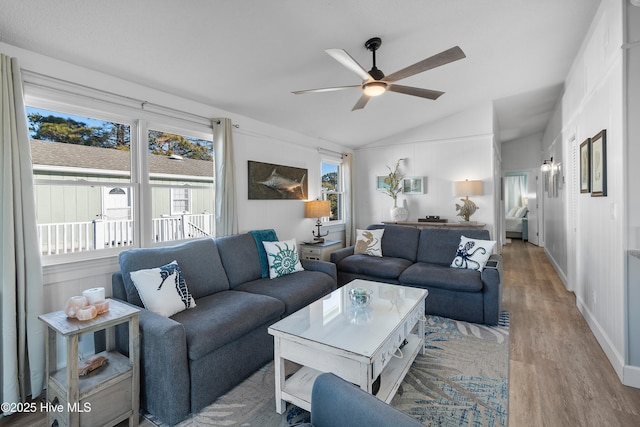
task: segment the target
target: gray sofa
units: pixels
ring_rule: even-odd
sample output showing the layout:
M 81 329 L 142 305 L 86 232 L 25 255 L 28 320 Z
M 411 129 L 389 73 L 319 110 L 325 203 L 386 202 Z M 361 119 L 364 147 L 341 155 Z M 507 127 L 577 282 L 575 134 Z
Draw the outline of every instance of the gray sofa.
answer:
M 112 275 L 113 297 L 141 307 L 143 304 L 129 274 L 137 270 L 158 267 L 176 260 L 180 266 L 188 287 L 196 302 L 196 307 L 178 313 L 168 318 L 143 309 L 140 315 L 141 383 L 141 407 L 167 424 L 174 424 L 209 404 L 273 358 L 273 340 L 267 331 L 268 326 L 334 290 L 336 286 L 336 271 L 334 265 L 329 262 L 301 260 L 305 270 L 274 279 L 263 278 L 257 243 L 250 234 L 240 234 L 228 237 L 200 239 L 169 247 L 131 249 L 120 254 L 119 259 L 121 271 Z M 116 340 L 120 351 L 127 352 L 127 328 L 116 328 Z
M 299 424 L 298 427 L 390 427 L 423 427 L 423 424 L 354 385 L 342 379 L 331 373 L 323 373 L 317 377 L 313 385 L 311 397 L 311 423 Z
M 332 253 L 330 260 L 337 266 L 338 286 L 341 286 L 357 278 L 428 289 L 429 294 L 425 302 L 426 313 L 476 323 L 492 325 L 498 324 L 502 293 L 502 256 L 495 254 L 491 255 L 486 267 L 480 272 L 475 270 L 452 268 L 450 266 L 455 256 L 462 235 L 472 239 L 489 240 L 489 230 L 462 228 L 425 228 L 421 229 L 407 226 L 374 224 L 367 228 L 372 229 L 385 228 L 381 243 L 383 257 L 378 257 L 354 253 L 354 246 L 340 249 Z

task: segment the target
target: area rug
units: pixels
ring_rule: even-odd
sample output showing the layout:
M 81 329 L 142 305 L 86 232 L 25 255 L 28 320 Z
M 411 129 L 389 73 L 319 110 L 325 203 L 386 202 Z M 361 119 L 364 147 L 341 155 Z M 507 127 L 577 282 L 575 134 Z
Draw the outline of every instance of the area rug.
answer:
M 418 356 L 407 374 L 391 404 L 428 426 L 502 426 L 507 427 L 508 419 L 509 313 L 502 312 L 498 326 L 491 327 L 434 316 L 427 316 L 425 342 L 426 354 Z M 309 420 L 309 412 L 289 404 L 285 413 L 281 415 L 275 412 L 274 379 L 274 369 L 272 361 L 242 383 L 201 411 L 178 425 L 182 427 L 195 426 L 229 426 L 282 427 L 295 425 Z M 149 415 L 145 421 L 153 425 L 165 426 Z

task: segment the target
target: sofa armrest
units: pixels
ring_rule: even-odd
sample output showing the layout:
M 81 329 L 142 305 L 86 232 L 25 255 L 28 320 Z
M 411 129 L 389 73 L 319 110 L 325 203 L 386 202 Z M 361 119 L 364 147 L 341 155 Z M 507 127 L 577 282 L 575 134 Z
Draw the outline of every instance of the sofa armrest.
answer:
M 141 407 L 146 409 L 167 423 L 174 424 L 188 416 L 190 412 L 190 385 L 187 350 L 186 335 L 183 325 L 171 319 L 145 309 L 141 309 L 139 317 L 140 342 L 141 394 Z M 116 330 L 118 347 L 128 347 L 128 327 L 121 328 L 117 325 Z
M 348 419 L 348 426 L 369 427 L 424 427 L 421 423 L 356 386 L 342 379 L 331 373 L 323 373 L 316 378 L 312 389 L 311 422 L 314 427 L 330 427 L 344 425 Z
M 330 261 L 335 264 L 337 265 L 341 260 L 349 256 L 354 254 L 354 250 L 355 246 L 350 246 L 348 247 L 342 248 L 335 251 L 330 254 Z
M 481 274 L 481 278 L 484 285 L 484 313 L 485 323 L 489 325 L 497 325 L 499 320 L 499 314 L 501 309 L 502 289 L 502 282 L 503 272 L 502 257 L 497 254 L 492 254 Z
M 336 265 L 330 262 L 315 260 L 300 259 L 301 263 L 305 270 L 316 271 L 324 273 L 332 277 L 335 283 L 337 283 L 337 272 Z

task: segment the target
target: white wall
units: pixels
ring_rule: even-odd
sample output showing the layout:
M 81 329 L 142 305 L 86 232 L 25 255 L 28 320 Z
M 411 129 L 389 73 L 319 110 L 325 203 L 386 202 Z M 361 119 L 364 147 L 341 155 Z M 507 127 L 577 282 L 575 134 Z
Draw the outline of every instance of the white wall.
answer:
M 299 241 L 309 240 L 316 220 L 303 218 L 303 200 L 248 200 L 247 179 L 247 160 L 253 160 L 308 169 L 308 199 L 314 199 L 320 195 L 320 165 L 322 158 L 318 151 L 318 147 L 337 152 L 349 151 L 343 147 L 321 140 L 315 139 L 245 117 L 129 82 L 5 44 L 0 42 L 0 52 L 18 59 L 22 69 L 92 88 L 132 98 L 145 100 L 152 104 L 160 105 L 204 117 L 228 117 L 240 127 L 233 131 L 234 136 L 239 220 L 240 232 L 258 228 L 274 228 L 281 239 L 295 238 Z M 43 274 L 45 285 L 45 311 L 61 310 L 68 297 L 80 294 L 83 289 L 99 286 L 105 287 L 109 296 L 111 287 L 111 273 L 119 269 L 116 256 L 112 254 L 101 259 L 45 266 Z M 344 234 L 339 227 L 329 237 L 335 239 L 342 239 Z
M 575 293 L 579 308 L 623 383 L 640 387 L 640 376 L 633 377 L 624 373 L 629 371 L 625 355 L 628 339 L 640 339 L 627 336 L 626 301 L 626 256 L 628 228 L 627 223 L 627 172 L 625 154 L 632 141 L 626 138 L 624 115 L 625 102 L 623 32 L 623 11 L 631 7 L 627 1 L 603 0 L 589 32 L 565 82 L 565 91 L 561 103 L 548 127 L 543 140 L 543 156 L 553 155 L 563 159 L 565 174 L 569 180 L 559 199 L 545 205 L 545 237 L 547 253 Z M 595 135 L 603 129 L 607 130 L 607 197 L 592 197 L 588 194 L 580 194 L 577 182 L 578 163 L 574 159 L 577 148 L 582 141 Z
M 502 168 L 503 172 L 508 172 L 527 171 L 535 168 L 539 168 L 542 162 L 542 134 L 537 134 L 501 143 L 502 157 Z
M 359 149 L 354 154 L 355 166 L 356 227 L 363 228 L 370 224 L 390 220 L 391 198 L 376 190 L 376 177 L 388 174 L 387 166 L 393 167 L 396 161 L 401 158 L 407 159 L 401 163 L 403 173 L 408 176 L 427 176 L 426 195 L 401 195 L 398 203 L 405 203 L 409 211 L 409 220 L 416 220 L 427 215 L 438 215 L 453 222 L 462 220 L 456 214 L 455 204 L 460 202 L 453 194 L 453 182 L 466 179 L 483 181 L 484 195 L 471 198 L 480 208 L 470 219 L 486 224 L 493 237 L 495 221 L 494 196 L 495 198 L 493 166 L 494 156 L 492 106 L 487 103 L 431 124 L 410 130 L 389 140 L 381 140 Z

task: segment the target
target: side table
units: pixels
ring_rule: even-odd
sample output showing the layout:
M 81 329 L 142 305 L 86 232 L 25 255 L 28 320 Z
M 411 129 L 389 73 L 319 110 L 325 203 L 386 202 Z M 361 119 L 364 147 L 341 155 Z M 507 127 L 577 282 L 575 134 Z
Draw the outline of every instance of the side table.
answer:
M 301 246 L 301 258 L 309 260 L 313 260 L 330 261 L 330 254 L 341 247 L 342 242 L 337 240 L 327 240 L 321 243 L 304 242 Z
M 129 426 L 137 426 L 139 415 L 139 309 L 109 298 L 109 311 L 90 320 L 82 321 L 67 317 L 63 310 L 38 316 L 48 326 L 48 337 L 46 345 L 47 403 L 48 425 L 56 424 L 63 426 L 113 426 L 129 418 Z M 79 379 L 78 340 L 80 335 L 107 329 L 128 321 L 129 331 L 129 358 L 114 350 L 111 334 L 107 331 L 107 342 L 106 351 L 97 354 L 108 359 L 107 365 L 92 372 Z M 66 338 L 66 366 L 59 369 L 57 365 L 56 344 L 58 335 Z

